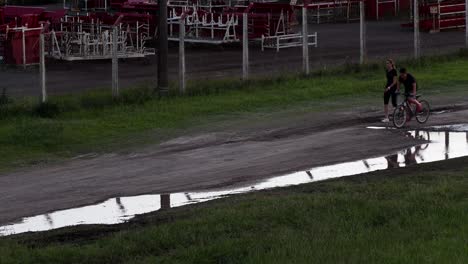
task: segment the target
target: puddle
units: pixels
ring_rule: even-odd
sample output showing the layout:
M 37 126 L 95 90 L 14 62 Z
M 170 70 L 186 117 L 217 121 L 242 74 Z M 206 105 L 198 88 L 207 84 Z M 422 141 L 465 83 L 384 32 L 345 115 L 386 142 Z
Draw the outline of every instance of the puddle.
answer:
M 454 124 L 456 125 L 451 125 L 435 126 L 431 127 L 431 129 L 436 130 L 450 131 L 461 132 L 468 132 L 468 124 Z
M 392 129 L 396 129 L 395 127 L 391 126 L 369 126 L 365 128 L 369 129 L 380 130 Z
M 443 110 L 439 111 L 431 112 L 431 114 L 436 115 L 438 115 L 453 112 L 450 110 Z
M 229 196 L 259 190 L 296 185 L 375 171 L 403 167 L 410 165 L 451 159 L 468 155 L 468 132 L 440 132 L 413 131 L 408 132 L 408 136 L 432 141 L 427 143 L 398 152 L 391 155 L 319 167 L 308 170 L 275 177 L 240 187 L 228 189 L 219 189 L 211 191 L 147 195 L 128 197 L 113 198 L 98 204 L 58 211 L 52 213 L 25 218 L 18 222 L 0 227 L 0 236 L 15 234 L 31 231 L 44 231 L 69 226 L 84 224 L 115 224 L 127 221 L 136 215 L 156 211 L 161 209 L 175 207 L 204 202 Z

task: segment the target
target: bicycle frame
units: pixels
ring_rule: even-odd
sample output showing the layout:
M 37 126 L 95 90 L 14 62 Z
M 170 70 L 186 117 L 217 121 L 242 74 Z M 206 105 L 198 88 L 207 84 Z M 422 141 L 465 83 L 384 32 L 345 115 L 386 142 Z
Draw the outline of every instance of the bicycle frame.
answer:
M 413 101 L 408 99 L 411 97 L 405 95 L 405 100 L 398 105 L 394 112 L 393 117 L 393 122 L 396 127 L 399 128 L 403 127 L 405 123 L 409 122 L 414 116 L 418 123 L 424 123 L 428 120 L 430 113 L 430 107 L 429 103 L 425 100 L 420 100 L 418 95 L 415 97 L 423 107 L 422 106 L 421 112 L 417 111 L 417 105 Z M 404 115 L 404 120 L 403 117 L 403 113 Z M 419 114 L 421 113 L 424 115 Z
M 410 106 L 414 105 L 410 103 L 408 99 L 408 97 L 404 98 L 406 99 L 397 107 L 404 107 L 406 112 L 410 115 L 408 121 L 412 119 L 416 114 L 416 109 L 414 109 Z

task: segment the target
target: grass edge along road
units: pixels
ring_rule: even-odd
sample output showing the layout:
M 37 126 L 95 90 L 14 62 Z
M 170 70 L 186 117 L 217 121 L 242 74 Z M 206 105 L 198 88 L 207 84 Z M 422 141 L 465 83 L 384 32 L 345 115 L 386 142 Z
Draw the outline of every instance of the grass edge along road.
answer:
M 330 111 L 322 104 L 338 102 L 343 109 L 350 106 L 349 102 L 361 98 L 371 98 L 380 105 L 384 80 L 382 65 L 373 64 L 365 66 L 348 65 L 334 70 L 315 72 L 310 79 L 298 76 L 285 77 L 272 80 L 256 80 L 245 83 L 238 81 L 218 81 L 197 83 L 189 86 L 189 96 L 173 96 L 159 100 L 150 88 L 144 87 L 122 91 L 120 98 L 113 100 L 108 91 L 96 91 L 73 95 L 51 97 L 48 104 L 39 105 L 35 103 L 37 99 L 10 100 L 4 96 L 0 98 L 0 146 L 0 171 L 24 166 L 67 158 L 84 153 L 105 151 L 109 148 L 119 149 L 124 145 L 135 145 L 147 143 L 155 143 L 165 136 L 170 137 L 174 130 L 187 128 L 195 124 L 206 123 L 214 117 L 223 117 L 235 114 L 247 114 L 279 111 L 305 105 L 311 111 Z M 459 93 L 466 90 L 468 83 L 468 55 L 462 52 L 456 55 L 423 59 L 417 63 L 409 62 L 405 64 L 418 80 L 424 94 L 434 94 Z
M 444 263 L 468 263 L 468 157 L 451 160 L 371 173 L 297 186 L 241 195 L 196 205 L 172 209 L 141 216 L 136 220 L 129 223 L 115 226 L 90 226 L 68 228 L 42 233 L 20 235 L 12 238 L 0 238 L 0 256 L 2 264 L 13 263 L 344 263 L 419 263 L 423 262 Z

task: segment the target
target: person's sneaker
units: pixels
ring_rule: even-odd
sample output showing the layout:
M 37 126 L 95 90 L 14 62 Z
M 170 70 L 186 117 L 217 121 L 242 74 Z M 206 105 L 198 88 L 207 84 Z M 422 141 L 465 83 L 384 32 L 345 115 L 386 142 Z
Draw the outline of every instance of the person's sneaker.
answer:
M 382 119 L 382 122 L 387 123 L 390 121 L 389 118 L 386 118 Z

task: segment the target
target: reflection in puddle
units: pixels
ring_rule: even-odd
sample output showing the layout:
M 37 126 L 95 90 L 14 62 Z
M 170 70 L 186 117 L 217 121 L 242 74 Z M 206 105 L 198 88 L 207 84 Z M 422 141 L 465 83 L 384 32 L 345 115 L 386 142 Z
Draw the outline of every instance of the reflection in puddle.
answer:
M 468 124 L 454 124 L 456 125 L 451 125 L 435 126 L 431 127 L 431 129 L 438 130 L 446 130 L 454 132 L 468 132 Z
M 33 231 L 40 231 L 82 224 L 113 224 L 125 222 L 136 215 L 168 208 L 209 201 L 231 195 L 253 191 L 302 184 L 334 178 L 353 175 L 380 170 L 396 168 L 417 164 L 450 159 L 468 155 L 468 132 L 437 132 L 413 131 L 408 132 L 408 136 L 431 141 L 431 143 L 426 143 L 383 157 L 379 157 L 327 166 L 319 167 L 308 170 L 275 177 L 242 187 L 209 191 L 181 193 L 112 198 L 99 204 L 58 211 L 48 214 L 25 218 L 19 222 L 0 227 L 0 235 L 7 235 Z
M 389 126 L 367 126 L 369 127 L 365 127 L 369 129 L 380 130 L 392 129 L 396 129 L 395 127 Z

